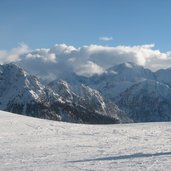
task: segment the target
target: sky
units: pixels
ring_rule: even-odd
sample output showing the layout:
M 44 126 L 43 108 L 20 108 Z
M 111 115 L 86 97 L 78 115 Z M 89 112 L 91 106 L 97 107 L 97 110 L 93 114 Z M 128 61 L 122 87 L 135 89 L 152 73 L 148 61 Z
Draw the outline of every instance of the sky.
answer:
M 171 67 L 171 40 L 170 36 L 171 26 L 171 0 L 0 0 L 0 64 L 12 62 L 19 63 L 30 71 L 35 71 L 34 73 L 47 77 L 54 77 L 60 72 L 65 73 L 74 72 L 80 75 L 89 76 L 103 73 L 108 67 L 125 62 L 133 62 L 155 71 L 162 68 L 167 68 Z
M 90 44 L 96 44 L 112 46 L 123 45 L 128 45 L 155 44 L 155 47 L 162 51 L 166 51 L 170 50 L 171 41 L 170 37 L 171 23 L 171 0 L 100 0 L 26 0 L 0 0 L 0 49 L 9 49 L 15 47 L 20 43 L 24 42 L 34 49 L 36 48 L 49 47 L 57 43 L 64 43 L 76 46 L 77 47 Z M 110 40 L 106 39 L 110 37 Z

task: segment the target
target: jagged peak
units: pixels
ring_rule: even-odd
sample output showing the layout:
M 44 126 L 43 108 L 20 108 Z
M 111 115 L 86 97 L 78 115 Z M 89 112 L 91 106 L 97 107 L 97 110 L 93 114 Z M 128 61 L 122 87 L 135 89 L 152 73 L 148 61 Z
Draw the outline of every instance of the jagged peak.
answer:
M 52 87 L 57 86 L 58 86 L 62 87 L 66 89 L 70 89 L 68 82 L 62 79 L 57 79 L 53 81 L 48 84 L 48 86 L 52 86 L 50 87 L 54 86 Z
M 14 74 L 18 76 L 25 76 L 29 75 L 25 70 L 16 64 L 12 63 L 7 63 L 9 64 L 0 65 L 0 70 L 1 74 L 4 73 L 8 73 L 14 75 Z
M 106 70 L 109 71 L 115 71 L 129 69 L 129 70 L 132 69 L 146 69 L 141 65 L 139 65 L 135 63 L 131 62 L 124 62 L 126 63 L 121 63 L 117 65 L 113 66 Z
M 93 89 L 86 85 L 82 84 L 81 83 L 81 88 L 87 90 L 89 92 L 99 92 L 97 90 Z

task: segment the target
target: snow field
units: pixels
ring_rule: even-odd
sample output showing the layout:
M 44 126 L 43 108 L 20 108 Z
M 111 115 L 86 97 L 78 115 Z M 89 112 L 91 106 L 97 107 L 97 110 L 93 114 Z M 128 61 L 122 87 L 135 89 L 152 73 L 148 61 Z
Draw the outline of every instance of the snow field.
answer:
M 23 116 L 6 112 L 0 111 L 0 170 L 3 171 L 23 170 L 32 171 L 45 171 L 49 170 L 70 171 L 84 170 L 89 171 L 98 170 L 102 171 L 107 170 L 117 170 L 121 171 L 134 170 L 149 170 L 162 171 L 171 170 L 171 123 L 151 123 L 131 124 L 109 125 L 89 125 L 73 124 L 61 122 L 46 120 Z

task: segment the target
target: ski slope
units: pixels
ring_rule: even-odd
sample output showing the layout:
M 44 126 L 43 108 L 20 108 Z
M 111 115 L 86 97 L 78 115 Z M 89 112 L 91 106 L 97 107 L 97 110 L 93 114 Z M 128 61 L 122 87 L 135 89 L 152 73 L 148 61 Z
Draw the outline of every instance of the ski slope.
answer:
M 86 125 L 65 123 L 28 117 L 1 111 L 0 112 L 0 170 L 3 171 L 20 170 L 35 171 L 73 171 L 82 170 L 86 171 L 101 170 L 101 171 L 108 170 L 117 170 L 121 171 L 134 170 L 149 170 L 162 171 L 171 170 L 171 123 L 150 123 L 132 124 L 110 125 Z

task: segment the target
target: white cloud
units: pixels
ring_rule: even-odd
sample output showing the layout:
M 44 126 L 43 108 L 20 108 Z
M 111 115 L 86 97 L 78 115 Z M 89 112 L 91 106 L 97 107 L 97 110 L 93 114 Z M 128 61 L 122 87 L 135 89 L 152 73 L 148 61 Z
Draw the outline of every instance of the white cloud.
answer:
M 50 49 L 50 53 L 53 53 L 57 55 L 63 54 L 67 54 L 71 53 L 71 52 L 76 50 L 77 49 L 73 46 L 69 46 L 65 44 L 55 44 L 57 45 L 53 45 L 55 46 Z
M 30 59 L 30 60 L 34 59 L 32 60 L 38 59 L 42 60 L 44 62 L 54 62 L 55 64 L 56 60 L 56 56 L 53 52 L 52 54 L 49 49 L 41 48 L 43 49 L 37 49 L 28 53 L 27 55 L 26 53 L 26 58 Z
M 99 37 L 99 40 L 104 41 L 112 41 L 114 39 L 111 37 L 103 36 L 105 37 Z
M 156 70 L 162 68 L 166 68 L 171 67 L 171 52 L 162 52 L 156 49 L 154 44 L 150 44 L 133 46 L 118 46 L 112 47 L 108 46 L 94 45 L 94 44 L 77 48 L 73 46 L 69 46 L 65 44 L 58 44 L 49 49 L 42 49 L 30 50 L 28 46 L 22 43 L 19 47 L 12 49 L 8 51 L 0 50 L 0 63 L 17 62 L 33 73 L 45 78 L 49 78 L 53 79 L 62 74 L 67 75 L 73 72 L 77 73 L 77 74 L 86 76 L 90 76 L 94 74 L 99 74 L 103 73 L 105 69 L 117 64 L 125 62 L 133 62 L 137 64 L 142 65 L 153 70 Z
M 80 65 L 75 68 L 74 69 L 74 70 L 78 75 L 91 76 L 95 74 L 100 74 L 104 72 L 104 71 L 103 67 L 100 67 L 100 66 L 96 64 L 91 61 L 87 61 L 86 63 Z
M 6 59 L 7 55 L 7 52 L 4 50 L 0 50 L 0 64 L 6 63 L 4 62 L 8 59 Z
M 30 49 L 29 48 L 26 44 L 22 43 L 19 45 L 19 46 L 8 51 L 4 50 L 0 50 L 0 64 L 8 63 L 11 62 L 15 62 L 19 60 L 20 60 L 21 55 L 25 54 L 25 53 L 29 52 Z
M 106 68 L 107 68 L 113 65 L 125 62 L 133 62 L 137 64 L 142 65 L 151 69 L 154 70 L 161 68 L 166 68 L 170 66 L 171 66 L 171 61 L 170 63 L 171 56 L 171 52 L 167 52 L 163 53 L 158 50 L 156 50 L 154 49 L 155 45 L 153 44 L 147 44 L 147 45 L 127 46 L 122 46 L 110 47 L 106 46 L 94 45 L 87 46 L 87 55 L 88 53 L 90 59 L 92 60 L 97 64 Z M 156 67 L 156 64 L 158 64 L 158 62 L 161 63 L 160 67 Z

